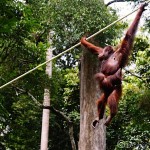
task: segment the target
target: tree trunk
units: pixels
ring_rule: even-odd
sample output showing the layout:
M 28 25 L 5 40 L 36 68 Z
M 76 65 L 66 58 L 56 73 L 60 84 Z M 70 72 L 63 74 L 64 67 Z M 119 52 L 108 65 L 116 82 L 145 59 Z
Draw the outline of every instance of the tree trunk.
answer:
M 42 124 L 41 139 L 41 150 L 48 150 L 48 144 L 49 130 L 49 126 L 50 110 L 50 90 L 49 88 L 50 84 L 48 87 L 48 84 L 46 88 L 45 86 L 44 93 L 44 98 L 43 107 L 44 105 L 43 109 Z M 52 74 L 52 62 L 50 62 L 46 64 L 46 73 L 48 76 L 48 78 L 51 78 Z M 51 59 L 52 57 L 52 50 L 50 47 L 47 51 L 46 56 L 46 61 Z M 50 42 L 51 44 L 51 41 Z
M 50 105 L 50 90 L 45 88 L 44 91 L 44 99 L 43 106 L 45 106 L 45 108 L 43 108 L 42 123 L 41 139 L 41 150 L 48 150 L 48 145 L 49 129 L 49 123 L 50 109 L 48 109 L 48 108 Z M 46 108 L 47 107 L 47 110 Z
M 92 126 L 92 122 L 97 116 L 97 110 L 96 101 L 100 95 L 100 91 L 98 85 L 95 80 L 94 78 L 94 74 L 98 72 L 99 65 L 97 57 L 86 50 L 84 50 L 83 55 L 81 60 L 81 64 L 80 83 L 80 127 L 79 146 L 79 150 L 105 150 L 106 148 L 106 129 L 104 125 L 104 120 L 101 120 L 97 127 L 94 129 Z

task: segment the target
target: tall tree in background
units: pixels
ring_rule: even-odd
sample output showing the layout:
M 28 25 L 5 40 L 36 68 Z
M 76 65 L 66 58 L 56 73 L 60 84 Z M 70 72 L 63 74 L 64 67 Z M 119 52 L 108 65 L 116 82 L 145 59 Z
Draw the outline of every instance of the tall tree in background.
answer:
M 43 109 L 42 124 L 41 139 L 41 150 L 47 150 L 48 148 L 48 142 L 49 138 L 48 140 L 49 134 L 49 126 L 50 110 L 50 85 L 46 84 L 46 86 L 44 90 L 44 94 Z M 51 61 L 47 63 L 46 66 L 46 74 L 48 77 L 49 80 L 52 76 L 52 61 Z M 47 49 L 46 56 L 46 61 L 50 60 L 52 57 L 52 47 L 50 46 L 50 48 Z M 48 37 L 49 41 L 49 43 L 51 46 L 52 42 L 51 37 L 52 37 L 52 33 L 50 32 Z

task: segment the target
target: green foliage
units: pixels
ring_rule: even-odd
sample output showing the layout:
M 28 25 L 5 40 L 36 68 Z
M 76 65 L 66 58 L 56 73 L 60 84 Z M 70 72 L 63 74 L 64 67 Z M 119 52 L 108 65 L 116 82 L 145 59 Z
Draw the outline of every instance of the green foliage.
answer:
M 104 5 L 103 1 L 95 0 L 96 1 L 78 0 L 74 1 L 66 0 L 53 0 L 55 1 L 51 1 L 50 9 L 52 10 L 51 17 L 51 22 L 52 30 L 54 31 L 53 42 L 57 49 L 54 53 L 58 54 L 59 53 L 63 51 L 65 49 L 70 47 L 79 41 L 82 36 L 88 36 L 103 28 L 117 19 L 115 12 L 111 10 L 111 14 L 106 8 Z M 100 46 L 103 46 L 107 44 L 110 44 L 112 40 L 117 34 L 117 32 L 116 27 L 120 27 L 116 25 L 109 29 L 107 30 L 96 37 L 96 41 L 102 45 Z M 66 68 L 71 67 L 69 62 L 72 62 L 72 64 L 76 64 L 76 60 L 77 52 L 80 53 L 79 49 L 76 49 L 70 53 L 65 54 L 66 61 L 62 61 L 62 60 L 58 61 L 59 64 Z
M 55 55 L 78 42 L 81 37 L 85 35 L 88 36 L 101 29 L 112 22 L 117 19 L 115 11 L 105 7 L 102 1 L 97 0 L 93 1 L 81 0 L 72 1 L 68 0 L 53 0 L 49 1 L 45 0 L 28 0 L 24 3 L 19 1 L 7 0 L 0 0 L 0 10 L 1 14 L 0 21 L 0 81 L 1 85 L 45 61 L 45 53 L 48 46 L 47 39 L 49 30 L 54 31 L 53 42 L 53 46 L 56 47 Z M 20 80 L 0 91 L 0 128 L 1 132 L 0 139 L 0 149 L 31 149 L 35 150 L 39 149 L 40 139 L 41 122 L 42 110 L 36 105 L 36 101 L 42 103 L 43 99 L 43 93 L 45 85 L 51 87 L 51 105 L 62 112 L 73 121 L 75 141 L 78 142 L 79 124 L 79 71 L 77 67 L 80 57 L 81 50 L 76 48 L 70 53 L 64 55 L 56 61 L 53 61 L 53 77 L 49 80 L 45 74 L 45 68 L 39 68 L 39 69 Z M 110 149 L 123 147 L 123 149 L 128 148 L 123 145 L 129 145 L 132 149 L 142 145 L 146 148 L 149 136 L 148 132 L 149 128 L 148 107 L 149 102 L 148 99 L 149 95 L 145 96 L 144 92 L 145 88 L 146 83 L 149 83 L 149 45 L 146 39 L 140 38 L 137 39 L 135 53 L 132 62 L 136 62 L 137 66 L 137 73 L 144 77 L 144 82 L 134 78 L 135 77 L 125 77 L 128 83 L 125 87 L 126 92 L 120 104 L 120 110 L 118 115 L 111 126 L 108 130 L 108 145 Z M 71 149 L 70 139 L 68 133 L 68 124 L 64 119 L 51 112 L 50 125 L 50 132 L 49 149 L 54 150 Z M 111 43 L 113 38 L 120 35 L 118 33 L 123 24 L 118 24 L 98 35 L 94 40 L 102 46 Z M 143 91 L 139 92 L 139 88 L 143 87 Z M 127 89 L 133 89 L 132 91 Z
M 143 79 L 147 84 L 148 87 L 150 87 L 150 64 L 149 63 L 150 59 L 149 55 L 150 57 L 150 48 L 146 48 L 148 49 L 145 49 L 145 51 L 139 51 L 137 55 L 137 58 L 136 63 L 138 67 L 139 74 L 142 75 Z
M 138 36 L 140 37 L 136 38 L 135 43 L 133 50 L 133 55 L 131 56 L 133 56 L 131 60 L 132 60 L 130 64 L 135 64 L 136 66 L 136 71 L 135 69 L 133 70 L 136 74 L 140 76 L 139 78 L 143 79 L 142 80 L 142 82 L 138 82 L 139 84 L 143 84 L 147 87 L 149 88 L 150 86 L 150 65 L 149 63 L 150 59 L 149 55 L 150 57 L 150 47 L 149 40 L 148 38 L 143 36 Z
M 1 13 L 0 22 L 0 64 L 0 86 L 23 73 L 36 66 L 45 60 L 45 52 L 48 46 L 47 41 L 47 34 L 45 31 L 42 35 L 42 38 L 45 38 L 45 41 L 37 43 L 35 36 L 39 30 L 44 31 L 48 29 L 44 26 L 45 17 L 41 18 L 35 18 L 36 14 L 33 15 L 33 7 L 36 13 L 40 6 L 43 10 L 43 5 L 36 7 L 22 3 L 22 2 L 10 0 L 2 0 L 0 3 L 0 9 Z M 46 79 L 44 70 L 38 70 L 33 73 L 16 82 L 0 91 L 0 128 L 1 132 L 0 139 L 0 150 L 2 146 L 3 147 L 13 149 L 29 149 L 29 147 L 32 149 L 39 149 L 40 137 L 41 121 L 41 114 L 42 110 L 38 108 L 33 101 L 33 97 L 41 102 L 43 98 L 43 91 L 45 84 Z M 42 18 L 43 22 L 40 20 Z M 44 6 L 46 6 L 46 2 Z
M 141 93 L 143 92 L 138 91 L 133 93 L 133 90 L 130 90 L 128 89 L 120 102 L 119 107 L 119 111 L 117 116 L 112 123 L 111 127 L 108 130 L 107 136 L 109 137 L 107 141 L 107 145 L 108 145 L 107 149 L 113 149 L 117 150 L 124 149 L 130 149 L 147 150 L 150 148 L 149 145 L 149 140 L 150 136 L 149 132 L 150 126 L 149 121 L 150 123 L 148 112 L 145 112 L 147 111 L 141 109 L 140 105 L 142 100 L 140 95 L 139 92 Z M 110 142 L 111 144 L 108 143 Z
M 70 118 L 71 121 L 73 121 L 74 127 L 75 136 L 75 140 L 78 141 L 79 123 L 79 87 L 78 68 L 76 67 L 71 69 L 67 69 L 63 70 L 56 67 L 53 67 L 53 74 L 51 82 L 51 105 L 55 107 L 57 109 L 63 112 L 66 116 Z M 70 149 L 70 141 L 68 133 L 68 123 L 61 117 L 54 114 L 53 113 L 51 117 L 50 136 L 50 149 L 62 149 L 62 147 L 65 149 Z
M 34 104 L 31 99 L 27 98 L 29 97 L 25 95 L 22 95 L 18 97 L 19 101 L 14 102 L 12 105 L 13 114 L 11 116 L 11 124 L 9 125 L 10 131 L 7 132 L 10 133 L 6 135 L 5 139 L 10 141 L 5 146 L 13 149 L 15 146 L 15 149 L 28 149 L 29 147 L 32 149 L 38 149 L 39 146 L 37 145 L 33 145 L 33 144 L 35 141 L 36 138 L 37 142 L 40 142 L 39 136 L 40 132 L 40 126 L 41 122 L 39 120 L 37 123 L 37 120 L 41 119 L 41 115 L 39 112 L 42 110 Z M 12 130 L 14 131 L 11 131 Z M 25 139 L 27 140 L 24 140 Z
M 148 113 L 146 114 L 150 115 L 150 110 L 149 112 L 150 104 L 150 90 L 145 90 L 147 91 L 144 91 L 140 98 L 140 101 L 139 108 L 143 110 L 143 112 Z

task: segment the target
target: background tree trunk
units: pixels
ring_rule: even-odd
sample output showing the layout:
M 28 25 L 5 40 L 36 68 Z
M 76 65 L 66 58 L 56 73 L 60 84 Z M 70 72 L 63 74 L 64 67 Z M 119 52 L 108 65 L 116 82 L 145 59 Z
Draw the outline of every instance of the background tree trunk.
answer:
M 94 74 L 97 72 L 98 72 L 99 65 L 97 57 L 86 50 L 85 51 L 84 49 L 83 54 L 81 61 L 80 83 L 80 127 L 79 146 L 79 150 L 105 150 L 106 148 L 106 129 L 104 125 L 104 120 L 101 120 L 98 126 L 94 129 L 91 124 L 92 124 L 92 122 L 97 116 L 97 110 L 96 101 L 100 95 L 100 91 L 98 85 L 95 80 L 94 78 Z
M 49 86 L 51 86 L 46 84 L 46 86 L 44 90 L 44 97 L 43 106 L 46 106 L 44 107 L 43 108 L 42 124 L 41 139 L 41 150 L 47 150 L 48 148 L 48 144 L 49 130 L 49 126 L 50 110 L 50 91 Z M 52 74 L 52 61 L 46 64 L 46 73 L 48 76 L 48 78 L 51 78 Z M 50 48 L 47 50 L 46 57 L 46 61 L 51 59 L 52 57 L 52 48 Z M 52 43 L 50 39 L 49 40 L 50 44 Z

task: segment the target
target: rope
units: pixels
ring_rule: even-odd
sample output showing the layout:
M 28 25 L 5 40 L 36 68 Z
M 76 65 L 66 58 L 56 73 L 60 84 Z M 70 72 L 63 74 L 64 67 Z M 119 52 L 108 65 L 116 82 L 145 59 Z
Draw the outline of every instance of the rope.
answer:
M 67 49 L 61 53 L 60 53 L 56 56 L 55 56 L 51 59 L 46 61 L 32 69 L 23 74 L 12 80 L 1 86 L 0 85 L 0 89 L 1 89 L 7 86 L 8 85 L 9 85 L 18 80 L 29 74 L 42 66 L 57 58 L 73 49 L 77 47 L 82 43 L 80 42 L 76 44 L 68 49 Z M 118 22 L 122 20 L 135 12 L 140 8 L 138 8 L 136 9 L 130 13 L 129 13 L 123 17 L 113 22 L 107 26 L 95 33 L 87 38 L 87 40 L 88 40 L 94 37 L 105 30 L 112 26 Z M 146 2 L 149 3 L 150 1 Z

